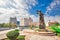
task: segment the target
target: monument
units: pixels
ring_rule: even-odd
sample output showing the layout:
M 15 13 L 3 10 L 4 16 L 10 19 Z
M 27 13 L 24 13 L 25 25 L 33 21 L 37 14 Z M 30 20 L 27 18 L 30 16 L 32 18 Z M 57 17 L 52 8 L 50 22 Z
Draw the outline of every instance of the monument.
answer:
M 39 28 L 41 29 L 45 29 L 45 24 L 44 19 L 44 15 L 41 11 L 37 10 L 37 14 L 39 14 Z
M 47 35 L 52 36 L 50 35 L 55 35 L 52 31 L 51 33 L 48 29 L 47 31 L 44 20 L 44 15 L 41 11 L 37 10 L 37 14 L 39 15 L 39 29 L 40 29 L 38 33 L 38 34 L 42 35 L 46 35 L 47 37 Z

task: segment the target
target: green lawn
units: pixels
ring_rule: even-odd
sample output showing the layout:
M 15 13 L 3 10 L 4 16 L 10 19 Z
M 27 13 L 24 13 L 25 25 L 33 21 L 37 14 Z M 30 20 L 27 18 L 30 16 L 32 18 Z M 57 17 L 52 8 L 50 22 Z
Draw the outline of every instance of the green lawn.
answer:
M 25 36 L 23 35 L 21 35 L 16 38 L 19 40 L 25 40 Z

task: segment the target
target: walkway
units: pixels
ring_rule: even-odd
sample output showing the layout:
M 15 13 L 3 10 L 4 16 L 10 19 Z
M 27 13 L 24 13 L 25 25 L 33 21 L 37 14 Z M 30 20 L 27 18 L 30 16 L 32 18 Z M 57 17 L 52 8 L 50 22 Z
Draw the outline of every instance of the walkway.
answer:
M 6 33 L 12 30 L 15 30 L 13 29 L 9 29 L 11 30 L 0 31 L 0 39 L 8 38 L 6 36 Z M 17 29 L 19 28 L 14 28 Z
M 34 35 L 28 35 L 30 36 L 26 36 L 25 39 L 26 40 L 60 40 L 59 37 L 55 36 L 46 36 Z

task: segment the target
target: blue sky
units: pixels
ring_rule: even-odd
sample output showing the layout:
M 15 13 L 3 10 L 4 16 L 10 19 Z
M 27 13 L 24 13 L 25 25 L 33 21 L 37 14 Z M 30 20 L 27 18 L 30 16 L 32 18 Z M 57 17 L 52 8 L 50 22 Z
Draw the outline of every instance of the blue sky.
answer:
M 35 5 L 37 6 L 32 6 L 32 9 L 30 9 L 30 13 L 33 14 L 35 14 L 37 17 L 36 10 L 41 10 L 43 14 L 45 14 L 46 16 L 47 7 L 51 5 L 51 3 L 55 3 L 53 2 L 57 0 L 48 0 L 50 1 L 46 0 L 41 1 L 43 0 L 37 0 L 38 4 Z M 55 5 L 53 9 L 52 7 L 52 10 L 47 13 L 49 16 L 53 16 L 60 15 L 60 2 L 59 5 L 56 1 L 56 5 Z M 56 11 L 56 9 L 57 9 L 57 10 Z
M 46 7 L 50 5 L 50 3 L 54 0 L 48 0 L 50 1 L 46 0 L 41 1 L 43 0 L 37 0 L 38 4 L 35 5 L 37 6 L 32 6 L 32 10 L 31 8 L 30 11 L 32 14 L 36 14 L 36 10 L 41 10 L 44 15 L 46 11 Z
M 46 24 L 49 20 L 54 21 L 60 22 L 60 0 L 0 0 L 0 23 L 9 22 L 11 16 L 12 17 L 17 17 L 17 20 L 21 21 L 19 20 L 22 18 L 26 18 L 31 17 L 32 18 L 34 22 L 38 22 L 38 18 L 39 20 L 38 15 L 36 11 L 37 10 L 41 10 L 44 15 L 45 13 L 44 17 Z M 49 18 L 49 19 L 48 20 L 48 18 Z

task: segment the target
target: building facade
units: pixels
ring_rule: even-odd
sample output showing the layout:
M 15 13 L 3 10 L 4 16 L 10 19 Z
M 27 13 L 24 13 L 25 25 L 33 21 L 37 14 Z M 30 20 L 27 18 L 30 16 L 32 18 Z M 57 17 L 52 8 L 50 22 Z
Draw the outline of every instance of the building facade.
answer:
M 30 18 L 24 18 L 20 19 L 20 26 L 29 26 L 29 23 L 34 21 L 29 17 Z
M 49 27 L 50 26 L 56 23 L 59 23 L 55 21 L 53 22 L 48 22 Z
M 17 23 L 17 18 L 15 17 L 10 17 L 10 23 L 18 24 Z
M 39 27 L 39 22 L 33 22 L 29 23 L 30 26 L 34 26 Z

